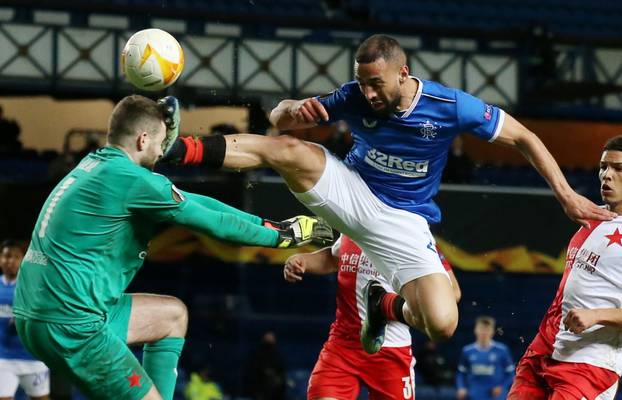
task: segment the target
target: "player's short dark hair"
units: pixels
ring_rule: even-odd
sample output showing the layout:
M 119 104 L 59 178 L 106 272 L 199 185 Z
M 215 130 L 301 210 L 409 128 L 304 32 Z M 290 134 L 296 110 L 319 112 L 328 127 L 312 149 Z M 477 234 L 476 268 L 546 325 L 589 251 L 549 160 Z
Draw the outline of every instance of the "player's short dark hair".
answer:
M 355 59 L 357 63 L 362 64 L 372 63 L 381 58 L 388 62 L 397 62 L 402 65 L 406 64 L 406 54 L 397 40 L 387 35 L 381 34 L 376 34 L 371 36 L 361 43 L 358 48 L 355 55 Z
M 622 151 L 622 135 L 618 135 L 608 140 L 604 146 L 603 151 L 613 150 L 616 151 Z
M 476 318 L 475 323 L 476 325 L 480 324 L 486 326 L 490 326 L 494 328 L 496 324 L 496 322 L 494 318 L 490 316 L 480 316 Z
M 165 118 L 165 110 L 153 100 L 140 95 L 132 95 L 124 98 L 115 106 L 109 119 L 108 134 L 108 140 L 110 143 L 117 144 L 125 137 L 132 137 L 139 133 L 144 132 L 151 134 L 155 133 Z

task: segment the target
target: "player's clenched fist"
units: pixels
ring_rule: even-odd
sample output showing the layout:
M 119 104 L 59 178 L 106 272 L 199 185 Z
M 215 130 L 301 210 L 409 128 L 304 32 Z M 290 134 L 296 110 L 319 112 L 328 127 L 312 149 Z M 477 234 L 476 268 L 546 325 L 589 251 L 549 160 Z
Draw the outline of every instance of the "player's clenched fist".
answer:
M 291 117 L 298 123 L 304 124 L 313 123 L 317 123 L 321 121 L 328 121 L 329 116 L 323 105 L 319 102 L 317 98 L 309 98 L 297 101 L 292 104 L 289 111 Z
M 306 269 L 306 264 L 304 258 L 300 255 L 293 255 L 288 258 L 285 263 L 283 272 L 285 280 L 291 283 L 295 283 L 301 281 Z
M 597 323 L 597 314 L 595 310 L 581 309 L 570 309 L 563 321 L 567 330 L 574 333 L 579 334 L 588 329 Z

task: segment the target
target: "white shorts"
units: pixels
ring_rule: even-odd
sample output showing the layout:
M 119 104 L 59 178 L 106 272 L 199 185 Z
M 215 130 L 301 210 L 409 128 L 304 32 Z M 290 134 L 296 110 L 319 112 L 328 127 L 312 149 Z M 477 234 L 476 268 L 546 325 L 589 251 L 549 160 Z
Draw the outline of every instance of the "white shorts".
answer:
M 0 397 L 13 397 L 18 389 L 18 385 L 21 386 L 29 397 L 38 397 L 50 394 L 50 384 L 49 371 L 45 364 L 39 361 L 0 359 Z
M 435 273 L 447 274 L 436 251 L 435 242 L 426 220 L 418 214 L 390 207 L 375 196 L 356 170 L 348 166 L 324 149 L 326 156 L 326 165 L 321 177 L 312 189 L 303 193 L 293 193 L 298 200 L 317 215 L 323 218 L 334 228 L 354 240 L 365 252 L 374 266 L 391 284 L 395 291 L 399 294 L 403 285 L 418 278 Z

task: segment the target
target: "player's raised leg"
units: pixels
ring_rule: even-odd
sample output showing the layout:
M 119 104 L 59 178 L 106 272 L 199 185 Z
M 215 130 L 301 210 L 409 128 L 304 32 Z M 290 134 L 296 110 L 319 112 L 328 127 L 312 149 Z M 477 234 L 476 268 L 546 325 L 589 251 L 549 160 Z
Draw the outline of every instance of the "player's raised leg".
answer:
M 225 135 L 226 147 L 223 163 L 223 167 L 238 170 L 253 169 L 259 167 L 270 167 L 279 173 L 287 183 L 291 190 L 298 193 L 307 191 L 313 188 L 321 176 L 325 168 L 326 160 L 324 150 L 317 145 L 286 135 L 272 137 L 250 134 Z
M 164 400 L 169 400 L 173 398 L 174 390 L 177 377 L 177 365 L 185 340 L 188 322 L 188 314 L 185 305 L 176 297 L 148 294 L 132 294 L 132 303 L 127 335 L 127 344 L 144 344 L 143 367 Z
M 326 155 L 324 150 L 318 146 L 289 136 L 269 137 L 249 134 L 225 135 L 226 147 L 223 164 L 224 167 L 242 170 L 260 167 L 271 167 L 283 177 L 291 190 L 298 193 L 306 192 L 312 189 L 319 180 L 326 166 Z M 402 288 L 401 293 L 409 307 L 405 312 L 406 322 L 413 327 L 419 328 L 434 340 L 445 340 L 452 336 L 457 326 L 458 318 L 458 311 L 451 283 L 445 274 L 431 274 L 406 283 Z M 319 216 L 323 214 L 314 209 Z

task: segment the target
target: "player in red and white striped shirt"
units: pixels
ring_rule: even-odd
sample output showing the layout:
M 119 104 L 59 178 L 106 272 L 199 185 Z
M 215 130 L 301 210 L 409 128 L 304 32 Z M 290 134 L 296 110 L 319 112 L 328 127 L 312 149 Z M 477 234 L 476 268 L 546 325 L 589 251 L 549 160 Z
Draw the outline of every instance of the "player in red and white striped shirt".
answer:
M 411 337 L 408 325 L 394 320 L 392 309 L 402 307 L 405 301 L 392 291 L 391 286 L 372 265 L 366 255 L 349 237 L 342 235 L 331 248 L 327 248 L 311 253 L 293 255 L 287 260 L 284 269 L 284 278 L 290 282 L 297 282 L 301 280 L 304 273 L 321 274 L 338 273 L 338 281 L 336 318 L 331 327 L 328 340 L 324 345 L 309 381 L 308 400 L 355 400 L 358 396 L 361 382 L 368 387 L 371 400 L 404 399 L 414 399 L 414 361 L 411 348 Z M 370 355 L 363 350 L 360 340 L 360 332 L 366 311 L 366 300 L 363 290 L 370 281 L 378 281 L 387 292 L 383 299 L 384 309 L 388 308 L 388 319 L 392 320 L 387 325 L 384 343 L 380 351 Z M 443 263 L 451 278 L 459 298 L 459 289 L 449 263 L 442 257 Z
M 555 298 L 540 325 L 538 333 L 517 366 L 517 374 L 508 399 L 513 400 L 595 400 L 606 400 L 614 398 L 622 370 L 622 215 L 610 221 L 591 221 L 588 228 L 583 227 L 574 235 L 569 243 L 565 270 Z M 616 136 L 605 145 L 601 158 L 599 175 L 603 200 L 609 210 L 622 214 L 622 136 Z

